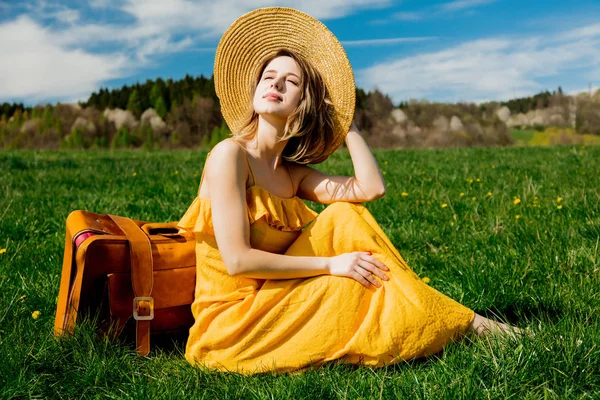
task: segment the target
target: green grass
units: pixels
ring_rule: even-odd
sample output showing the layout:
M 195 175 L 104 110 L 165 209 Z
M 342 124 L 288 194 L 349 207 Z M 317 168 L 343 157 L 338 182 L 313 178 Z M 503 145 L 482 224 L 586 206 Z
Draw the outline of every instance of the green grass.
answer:
M 428 358 L 379 369 L 332 364 L 297 375 L 267 374 L 249 377 L 194 368 L 183 359 L 183 342 L 153 348 L 149 358 L 138 357 L 130 346 L 96 339 L 89 325 L 81 325 L 74 336 L 55 341 L 52 332 L 59 283 L 66 218 L 71 210 L 82 209 L 152 221 L 179 220 L 196 194 L 205 153 L 192 151 L 147 152 L 137 151 L 94 152 L 38 151 L 0 152 L 0 249 L 7 249 L 0 257 L 0 398 L 252 398 L 446 398 L 485 399 L 600 398 L 600 173 L 600 147 L 572 147 L 375 151 L 375 155 L 385 174 L 388 189 L 385 197 L 366 205 L 415 272 L 430 278 L 432 286 L 478 312 L 489 316 L 498 315 L 521 327 L 528 327 L 534 335 L 516 339 L 467 339 L 448 346 L 444 352 Z M 348 152 L 338 152 L 319 168 L 331 173 L 349 174 L 353 171 Z M 309 203 L 318 212 L 325 206 Z M 32 311 L 41 311 L 38 319 L 32 318 Z
M 536 131 L 531 129 L 530 130 L 516 129 L 511 129 L 511 134 L 515 140 L 515 141 L 517 145 L 524 145 L 528 143 L 533 137 Z

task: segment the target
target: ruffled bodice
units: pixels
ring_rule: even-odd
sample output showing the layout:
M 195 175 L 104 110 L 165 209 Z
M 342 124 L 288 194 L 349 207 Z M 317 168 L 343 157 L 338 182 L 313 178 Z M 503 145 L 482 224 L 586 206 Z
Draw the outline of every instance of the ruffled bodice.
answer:
M 315 219 L 318 213 L 309 208 L 299 197 L 283 198 L 274 195 L 260 186 L 254 185 L 247 188 L 246 196 L 247 200 L 247 210 L 249 221 L 251 225 L 251 241 L 252 247 L 267 251 L 282 253 L 303 229 L 308 224 Z M 210 199 L 197 196 L 178 223 L 178 228 L 198 234 L 214 236 L 214 228 L 212 220 Z

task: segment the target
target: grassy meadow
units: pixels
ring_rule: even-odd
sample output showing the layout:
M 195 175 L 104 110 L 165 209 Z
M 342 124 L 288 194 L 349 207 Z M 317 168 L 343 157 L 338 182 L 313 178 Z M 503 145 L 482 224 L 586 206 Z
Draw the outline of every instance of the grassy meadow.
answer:
M 74 336 L 58 340 L 51 335 L 59 286 L 67 214 L 76 209 L 126 216 L 149 221 L 175 221 L 181 217 L 196 194 L 206 152 L 191 151 L 0 151 L 0 265 L 0 398 L 265 399 L 359 399 L 400 398 L 527 399 L 600 398 L 600 146 L 531 147 L 424 150 L 374 150 L 387 182 L 387 195 L 366 205 L 411 267 L 437 289 L 482 314 L 503 319 L 529 330 L 529 335 L 517 339 L 470 337 L 450 345 L 441 354 L 379 369 L 333 364 L 299 374 L 242 376 L 237 374 L 212 372 L 190 366 L 183 357 L 184 342 L 154 346 L 149 357 L 138 357 L 132 347 L 113 341 L 97 339 L 90 325 L 80 325 Z M 317 168 L 333 174 L 352 174 L 352 165 L 347 151 L 338 151 Z M 325 206 L 308 202 L 318 212 Z

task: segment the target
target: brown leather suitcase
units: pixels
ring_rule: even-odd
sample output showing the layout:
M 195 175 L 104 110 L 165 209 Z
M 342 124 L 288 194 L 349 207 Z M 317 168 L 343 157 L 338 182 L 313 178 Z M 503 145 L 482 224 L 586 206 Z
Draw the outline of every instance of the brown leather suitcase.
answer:
M 54 331 L 57 336 L 67 332 L 73 333 L 76 321 L 83 316 L 97 319 L 101 332 L 119 336 L 134 329 L 138 354 L 147 355 L 150 349 L 150 335 L 180 333 L 188 330 L 193 323 L 190 305 L 194 298 L 196 258 L 194 233 L 180 232 L 175 223 L 152 223 L 106 214 L 98 214 L 81 210 L 77 210 L 70 213 L 66 221 L 66 240 Z

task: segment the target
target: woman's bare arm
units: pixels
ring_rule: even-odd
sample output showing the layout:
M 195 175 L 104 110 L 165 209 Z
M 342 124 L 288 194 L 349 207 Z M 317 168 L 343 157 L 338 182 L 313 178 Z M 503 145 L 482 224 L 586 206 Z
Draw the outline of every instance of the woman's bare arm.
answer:
M 212 213 L 212 218 L 217 245 L 228 273 L 233 276 L 241 276 L 259 279 L 288 279 L 309 277 L 326 274 L 351 278 L 368 287 L 380 287 L 381 283 L 376 280 L 375 275 L 384 281 L 389 278 L 382 272 L 388 270 L 382 263 L 369 253 L 359 251 L 328 257 L 294 256 L 281 255 L 250 248 L 250 229 L 246 206 L 246 182 L 249 173 L 244 150 L 230 141 L 223 141 L 213 149 L 207 163 L 204 177 L 208 182 L 208 187 Z
M 246 182 L 249 173 L 245 155 L 240 146 L 226 139 L 214 147 L 205 167 L 205 180 L 207 180 L 212 212 L 212 217 L 215 235 L 219 250 L 228 272 L 231 276 L 239 275 L 260 279 L 287 279 L 316 276 L 329 273 L 329 257 L 305 257 L 281 255 L 250 248 L 250 230 L 246 205 Z
M 347 176 L 329 175 L 308 166 L 298 165 L 293 166 L 295 178 L 299 180 L 298 193 L 299 197 L 325 204 L 329 204 L 338 201 L 361 202 L 371 201 L 381 197 L 385 194 L 386 186 L 381 172 L 373 155 L 365 141 L 360 135 L 355 124 L 353 123 L 345 139 L 353 164 L 355 176 Z

